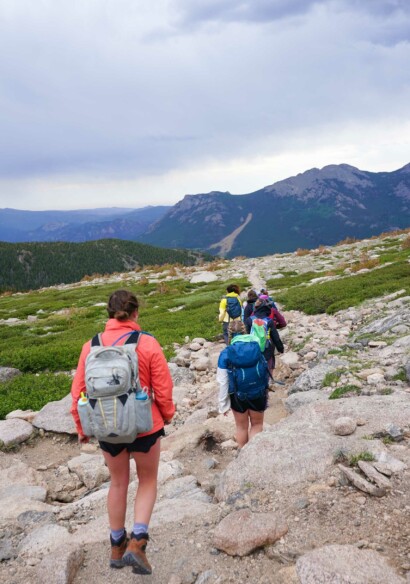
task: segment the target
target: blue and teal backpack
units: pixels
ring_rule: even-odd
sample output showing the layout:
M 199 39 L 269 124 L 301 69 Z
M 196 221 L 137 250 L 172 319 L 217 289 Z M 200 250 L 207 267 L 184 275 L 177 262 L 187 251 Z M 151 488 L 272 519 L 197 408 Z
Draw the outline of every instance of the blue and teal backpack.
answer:
M 266 392 L 269 382 L 269 373 L 267 363 L 260 348 L 258 340 L 252 335 L 239 335 L 232 339 L 231 345 L 227 346 L 229 390 L 229 394 L 235 394 L 241 400 L 254 399 L 262 397 Z

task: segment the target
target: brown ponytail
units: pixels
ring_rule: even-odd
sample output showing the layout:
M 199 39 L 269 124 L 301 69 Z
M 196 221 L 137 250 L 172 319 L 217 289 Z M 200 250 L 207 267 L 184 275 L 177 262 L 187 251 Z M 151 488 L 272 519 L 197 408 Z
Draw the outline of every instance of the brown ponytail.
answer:
M 110 295 L 107 307 L 109 318 L 114 318 L 120 321 L 124 321 L 129 320 L 132 314 L 136 311 L 138 311 L 139 304 L 136 296 L 127 290 L 117 290 Z

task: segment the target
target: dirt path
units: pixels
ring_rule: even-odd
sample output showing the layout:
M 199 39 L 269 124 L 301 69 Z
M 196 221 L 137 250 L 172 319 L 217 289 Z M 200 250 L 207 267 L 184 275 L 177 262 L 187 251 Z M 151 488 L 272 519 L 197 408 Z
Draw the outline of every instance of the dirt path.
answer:
M 266 286 L 266 284 L 263 278 L 261 277 L 258 266 L 251 263 L 249 269 L 247 276 L 252 286 L 256 291 L 258 291 Z

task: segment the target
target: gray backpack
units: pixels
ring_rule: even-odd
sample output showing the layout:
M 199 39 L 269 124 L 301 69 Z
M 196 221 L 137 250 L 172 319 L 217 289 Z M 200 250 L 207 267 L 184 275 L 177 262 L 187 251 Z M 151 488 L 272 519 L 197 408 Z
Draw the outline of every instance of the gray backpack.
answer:
M 153 428 L 151 405 L 151 399 L 147 389 L 141 387 L 138 368 L 138 358 L 136 350 L 141 335 L 139 331 L 124 334 L 110 346 L 103 346 L 100 334 L 94 336 L 91 342 L 91 349 L 85 363 L 85 380 L 87 395 L 80 398 L 77 406 L 84 434 L 88 436 L 95 436 L 98 440 L 113 443 L 130 443 L 134 441 L 137 434 L 147 432 Z M 123 337 L 129 337 L 122 346 L 115 346 Z

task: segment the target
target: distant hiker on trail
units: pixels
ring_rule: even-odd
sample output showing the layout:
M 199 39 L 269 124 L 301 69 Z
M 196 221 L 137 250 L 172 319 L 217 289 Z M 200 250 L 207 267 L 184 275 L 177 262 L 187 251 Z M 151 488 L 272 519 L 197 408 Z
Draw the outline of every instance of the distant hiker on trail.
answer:
M 252 437 L 263 430 L 264 411 L 266 410 L 268 402 L 268 388 L 269 376 L 267 364 L 256 338 L 247 334 L 243 334 L 243 323 L 235 321 L 231 326 L 233 337 L 230 345 L 223 350 L 219 356 L 217 374 L 216 378 L 219 386 L 219 412 L 225 414 L 232 408 L 236 426 L 236 438 L 239 448 L 243 447 Z
M 261 300 L 266 300 L 274 307 L 276 307 L 276 305 L 273 299 L 269 294 L 267 290 L 268 289 L 263 288 L 262 287 L 258 296 Z
M 219 307 L 219 321 L 223 323 L 223 337 L 226 345 L 230 344 L 229 343 L 228 327 L 230 321 L 241 320 L 242 314 L 242 304 L 239 296 L 240 292 L 239 286 L 235 284 L 231 284 L 226 287 L 227 295 L 222 298 Z
M 276 328 L 279 329 L 285 328 L 287 325 L 286 319 L 284 317 L 279 311 L 272 297 L 268 295 L 268 291 L 264 288 L 262 288 L 258 297 L 260 300 L 264 300 L 269 306 L 271 310 L 270 317 L 274 322 Z M 247 312 L 244 316 L 244 322 L 248 316 L 252 316 L 252 313 L 247 315 Z
M 244 310 L 243 320 L 245 321 L 246 319 L 250 317 L 254 309 L 254 305 L 258 298 L 258 296 L 255 290 L 252 289 L 248 291 L 247 298 L 247 302 L 245 307 Z
M 279 353 L 284 353 L 284 347 L 272 318 L 270 317 L 271 313 L 271 308 L 267 300 L 262 300 L 259 298 L 255 303 L 255 308 L 252 316 L 248 317 L 244 323 L 248 333 L 257 335 L 261 337 L 265 337 L 265 343 L 261 347 L 271 373 L 275 367 L 275 359 L 274 354 L 275 346 Z
M 87 443 L 90 435 L 105 436 L 99 443 L 111 476 L 107 502 L 110 531 L 111 552 L 110 567 L 121 568 L 129 564 L 137 574 L 151 574 L 152 570 L 145 553 L 148 540 L 148 527 L 157 495 L 157 480 L 160 452 L 160 437 L 164 435 L 164 424 L 170 423 L 175 411 L 172 395 L 173 385 L 166 359 L 158 342 L 153 336 L 142 332 L 138 323 L 138 301 L 135 295 L 126 290 L 118 290 L 109 297 L 107 309 L 109 317 L 103 333 L 84 344 L 72 386 L 72 412 L 80 443 Z M 125 524 L 131 457 L 136 463 L 138 484 L 134 505 L 134 523 L 130 538 L 126 535 Z M 139 427 L 146 427 L 151 429 L 137 434 Z M 127 437 L 123 432 L 126 423 Z M 150 420 L 146 424 L 146 413 Z

